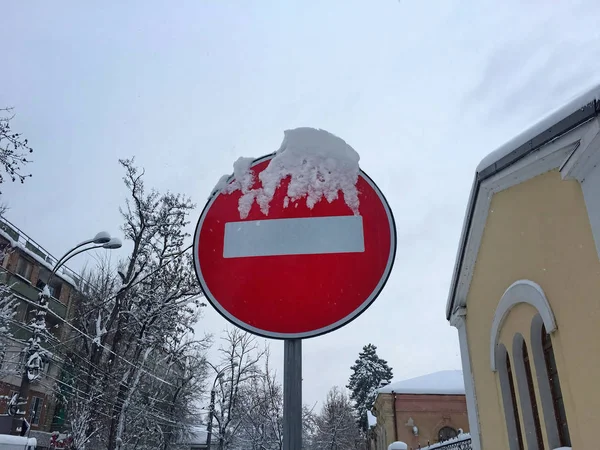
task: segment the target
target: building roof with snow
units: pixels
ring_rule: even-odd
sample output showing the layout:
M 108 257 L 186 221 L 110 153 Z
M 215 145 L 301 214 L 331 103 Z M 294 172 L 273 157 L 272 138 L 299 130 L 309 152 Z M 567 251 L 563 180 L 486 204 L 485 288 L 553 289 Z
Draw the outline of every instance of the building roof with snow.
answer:
M 459 305 L 455 305 L 456 292 L 464 274 L 461 273 L 471 226 L 475 212 L 479 191 L 482 183 L 515 164 L 550 143 L 587 123 L 600 115 L 600 84 L 575 97 L 564 106 L 551 112 L 543 119 L 519 135 L 485 157 L 476 168 L 474 181 L 469 198 L 465 220 L 463 226 L 446 308 L 446 317 L 449 321 L 452 313 Z
M 465 391 L 463 375 L 461 370 L 445 370 L 409 379 L 393 382 L 379 389 L 377 393 L 415 394 L 446 395 L 464 395 Z

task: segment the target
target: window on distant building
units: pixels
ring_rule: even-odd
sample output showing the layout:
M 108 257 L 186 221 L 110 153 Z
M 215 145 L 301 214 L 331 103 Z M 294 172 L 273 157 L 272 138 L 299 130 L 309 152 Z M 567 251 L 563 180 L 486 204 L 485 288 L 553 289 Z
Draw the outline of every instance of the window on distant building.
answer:
M 458 436 L 458 432 L 454 428 L 447 426 L 445 426 L 440 429 L 438 433 L 438 441 L 441 442 L 454 438 Z
M 0 264 L 1 266 L 4 262 L 6 256 L 10 250 L 10 245 L 6 242 L 0 242 Z
M 62 287 L 62 283 L 60 279 L 56 277 L 53 277 L 48 286 L 50 293 L 54 298 L 59 299 Z M 37 288 L 42 289 L 45 287 L 48 282 L 51 272 L 47 269 L 41 266 L 38 281 L 36 285 Z
M 35 396 L 32 398 L 30 412 L 31 423 L 34 425 L 39 425 L 41 414 L 43 402 L 43 398 L 35 397 Z
M 30 280 L 33 267 L 33 265 L 30 261 L 25 258 L 21 256 L 20 255 L 18 262 L 17 261 L 16 273 L 22 277 L 28 280 Z
M 545 327 L 542 327 L 542 342 L 548 378 L 554 406 L 554 414 L 556 419 L 561 446 L 571 446 L 571 442 L 564 403 L 560 383 L 551 337 L 546 332 Z

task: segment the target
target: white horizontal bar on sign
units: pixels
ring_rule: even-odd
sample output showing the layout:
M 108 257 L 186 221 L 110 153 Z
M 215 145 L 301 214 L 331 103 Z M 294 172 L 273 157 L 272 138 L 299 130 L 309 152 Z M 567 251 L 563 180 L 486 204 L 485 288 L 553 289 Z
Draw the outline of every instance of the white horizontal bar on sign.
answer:
M 255 221 L 231 222 L 225 224 L 224 248 L 223 258 L 231 258 L 285 255 L 321 254 L 340 253 L 353 253 L 364 252 L 364 243 L 363 222 L 361 216 L 332 216 L 326 217 L 283 219 L 274 219 Z

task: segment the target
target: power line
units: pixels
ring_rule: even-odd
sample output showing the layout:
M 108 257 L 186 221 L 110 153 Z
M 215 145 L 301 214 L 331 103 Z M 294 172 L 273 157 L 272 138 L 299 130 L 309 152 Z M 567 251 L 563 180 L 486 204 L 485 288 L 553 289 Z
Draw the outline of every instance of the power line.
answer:
M 119 384 L 124 384 L 127 388 L 132 389 L 122 380 L 120 380 L 116 374 L 111 374 L 94 364 L 86 358 L 75 352 L 68 354 L 60 350 L 55 346 L 54 348 L 57 354 L 61 355 L 63 357 L 63 361 L 71 358 L 71 356 L 79 358 L 82 362 L 86 364 L 108 378 L 111 379 Z M 24 329 L 28 329 L 21 323 L 17 321 L 13 321 L 16 325 Z M 9 364 L 13 364 L 17 366 L 21 366 L 23 364 L 19 361 L 15 362 L 6 362 Z M 21 341 L 14 338 L 12 340 L 22 345 L 25 344 Z M 16 351 L 15 349 L 14 353 L 21 353 L 21 351 Z M 59 341 L 57 345 L 63 344 Z M 44 375 L 50 377 L 50 374 Z M 141 369 L 141 365 L 137 367 Z M 76 379 L 81 380 L 80 377 Z
M 151 373 L 120 355 L 104 345 L 97 342 L 97 340 L 75 326 L 57 314 L 53 310 L 48 309 L 51 315 L 60 322 L 65 324 L 76 332 L 78 335 L 86 338 L 135 369 L 141 371 L 147 375 L 169 386 L 174 387 L 171 383 Z M 194 246 L 190 245 L 154 270 L 132 283 L 122 287 L 116 294 L 103 301 L 100 307 L 102 307 L 119 296 L 123 292 L 130 289 L 146 280 L 151 276 L 162 270 Z M 181 304 L 191 302 L 191 297 L 167 306 L 163 309 L 157 311 L 145 319 L 150 319 L 180 306 Z M 114 377 L 101 369 L 80 355 L 76 352 L 72 353 L 86 364 L 107 376 L 109 379 Z M 58 339 L 55 344 L 50 347 L 59 354 L 66 356 L 59 348 L 67 344 Z M 35 307 L 39 307 L 38 304 L 30 300 L 19 295 L 14 295 L 21 300 Z M 44 375 L 58 383 L 83 392 L 76 388 L 55 378 L 48 374 Z M 12 321 L 22 329 L 31 331 L 30 327 L 18 321 Z M 165 399 L 163 400 L 152 397 L 152 401 L 157 401 L 169 405 L 175 404 Z M 89 388 L 89 383 L 85 382 L 79 377 L 74 378 Z M 21 341 L 14 339 L 14 341 L 24 345 Z M 105 401 L 106 406 L 115 406 L 110 404 Z M 95 288 L 91 291 L 99 292 Z M 168 424 L 173 427 L 173 422 Z M 160 417 L 164 420 L 169 420 L 162 417 Z M 130 389 L 132 387 L 125 385 Z M 41 381 L 40 384 L 45 385 Z M 157 411 L 153 407 L 152 410 Z
M 156 421 L 162 425 L 171 426 L 177 428 L 185 428 L 182 426 L 178 425 L 176 421 L 171 422 L 171 420 L 162 416 L 154 415 L 165 422 Z M 113 421 L 114 417 L 108 414 L 97 409 L 94 409 L 93 413 L 101 415 Z M 110 404 L 105 400 L 97 398 L 96 400 L 102 403 L 110 409 L 114 406 Z M 132 410 L 140 412 L 146 412 L 142 408 L 135 405 L 130 405 Z M 49 385 L 42 382 L 38 383 L 48 389 L 53 389 L 53 387 Z M 90 395 L 78 389 L 77 389 L 70 386 L 74 390 L 85 395 Z M 58 380 L 54 380 L 58 383 L 66 384 Z
M 106 350 L 111 354 L 117 357 L 122 360 L 127 364 L 137 369 L 141 370 L 148 375 L 172 387 L 173 387 L 170 383 L 157 377 L 149 372 L 145 371 L 138 366 L 121 356 L 116 353 L 109 348 L 102 344 L 99 344 L 95 338 L 93 338 L 86 333 L 80 330 L 69 322 L 58 315 L 51 310 L 47 309 L 53 316 L 63 323 L 70 327 L 74 330 L 90 340 L 93 343 Z M 23 297 L 19 297 L 25 302 L 38 307 L 40 306 L 36 303 Z
M 140 408 L 138 411 L 147 412 L 149 411 L 155 414 L 155 417 L 158 417 L 163 420 L 169 421 L 170 419 L 164 417 L 157 414 L 166 412 L 156 408 L 149 405 L 144 405 L 144 410 L 136 405 L 132 404 L 129 407 L 135 410 L 135 408 Z M 83 391 L 68 384 L 51 376 L 47 375 L 47 378 L 51 379 L 57 383 L 64 385 L 70 389 L 79 393 L 87 397 L 91 393 Z M 108 409 L 113 409 L 118 403 L 110 403 L 106 400 L 100 396 L 94 400 L 101 403 Z M 54 388 L 49 386 L 40 381 L 40 384 L 44 385 L 47 389 L 52 389 Z M 94 413 L 97 412 L 102 413 L 95 408 Z M 112 419 L 112 417 L 108 416 L 107 417 Z
M 84 363 L 109 379 L 121 385 L 121 384 L 130 389 L 132 388 L 115 374 L 111 374 L 108 372 L 93 364 L 93 363 L 76 352 L 69 354 L 67 354 L 55 347 L 56 352 L 62 356 L 63 356 L 63 361 L 69 359 L 73 356 L 79 358 Z M 72 388 L 74 387 L 61 381 L 51 376 L 47 370 L 43 376 L 50 378 L 60 383 Z M 148 398 L 164 403 L 167 405 L 174 405 L 174 403 L 166 400 L 148 396 Z M 75 379 L 82 382 L 82 383 L 89 388 L 93 388 L 89 383 L 85 382 L 79 376 L 74 376 Z M 15 324 L 23 329 L 27 329 L 29 328 L 20 322 L 12 320 Z M 18 361 L 16 362 L 7 362 L 7 364 L 15 365 L 17 367 L 22 367 L 22 362 Z M 12 340 L 22 345 L 24 344 L 23 342 L 13 338 Z M 57 346 L 62 344 L 59 340 Z M 140 365 L 140 370 L 142 370 Z

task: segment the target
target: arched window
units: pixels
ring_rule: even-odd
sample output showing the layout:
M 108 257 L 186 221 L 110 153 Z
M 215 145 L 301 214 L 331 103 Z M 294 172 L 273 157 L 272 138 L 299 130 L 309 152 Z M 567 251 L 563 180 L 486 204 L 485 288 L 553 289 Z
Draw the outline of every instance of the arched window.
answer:
M 552 345 L 552 341 L 550 335 L 548 335 L 544 326 L 542 326 L 542 343 L 548 379 L 552 397 L 554 409 L 554 414 L 556 419 L 559 437 L 561 446 L 571 446 L 571 443 L 566 414 L 555 357 Z
M 511 450 L 524 450 L 522 431 L 521 430 L 519 414 L 517 405 L 514 380 L 509 356 L 505 348 L 502 347 L 505 361 L 504 364 L 505 371 L 500 371 L 505 413 L 507 420 L 508 433 Z M 516 441 L 513 439 L 516 433 Z
M 532 374 L 527 346 L 523 339 L 522 346 L 522 354 L 530 402 L 536 436 L 537 444 L 539 449 L 543 450 L 544 448 L 541 425 L 540 423 L 539 414 L 533 381 Z
M 448 426 L 444 426 L 439 430 L 438 435 L 438 441 L 441 442 L 454 438 L 458 436 L 458 431 L 453 428 Z

